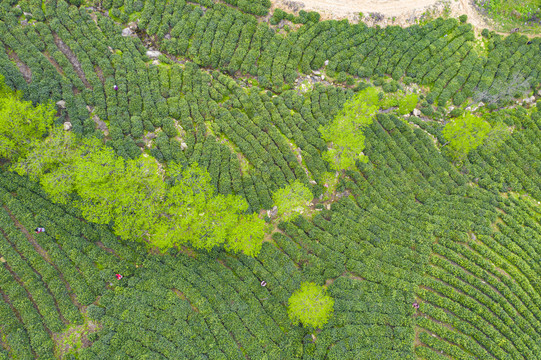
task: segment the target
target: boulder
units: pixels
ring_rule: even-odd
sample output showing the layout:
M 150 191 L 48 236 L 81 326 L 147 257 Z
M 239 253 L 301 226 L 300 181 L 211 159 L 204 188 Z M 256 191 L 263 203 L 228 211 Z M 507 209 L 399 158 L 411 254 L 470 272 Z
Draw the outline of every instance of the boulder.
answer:
M 327 66 L 328 66 L 329 62 L 329 60 L 325 60 L 324 65 Z
M 156 59 L 152 61 L 152 64 L 157 66 L 158 65 L 160 64 L 159 60 Z
M 133 31 L 128 27 L 129 28 L 124 28 L 122 31 L 122 36 L 127 37 L 127 36 L 131 36 L 133 33 Z
M 310 180 L 309 183 L 313 185 L 316 185 L 318 183 L 314 180 Z
M 23 13 L 26 18 L 30 18 L 33 17 L 32 13 L 24 12 Z
M 170 34 L 166 34 L 164 37 L 165 39 L 170 40 L 172 38 Z
M 311 72 L 316 75 L 320 75 L 322 73 L 320 71 L 314 70 Z
M 109 134 L 107 124 L 103 121 L 96 115 L 95 114 L 92 118 L 92 119 L 95 123 L 97 128 L 98 129 L 103 132 L 106 137 Z
M 270 210 L 270 214 L 269 217 L 275 217 L 277 214 L 278 210 L 277 206 L 275 206 Z
M 418 109 L 413 109 L 413 115 L 417 117 L 419 117 L 421 115 L 421 111 Z
M 147 56 L 151 58 L 158 58 L 161 54 L 162 53 L 158 51 L 148 50 L 146 53 Z
M 524 102 L 527 104 L 531 104 L 535 102 L 535 96 L 531 96 L 531 97 L 524 99 Z
M 72 125 L 71 122 L 65 122 L 63 125 L 64 130 L 66 131 L 70 131 L 72 129 Z
M 56 102 L 56 105 L 63 109 L 66 108 L 66 102 L 63 100 L 59 100 L 61 101 Z
M 21 26 L 26 26 L 28 25 L 28 21 L 25 19 L 24 19 L 20 21 Z
M 186 150 L 188 147 L 188 146 L 185 142 L 181 142 L 181 148 L 182 150 Z
M 482 102 L 481 101 L 478 105 L 478 107 L 482 107 L 486 105 Z

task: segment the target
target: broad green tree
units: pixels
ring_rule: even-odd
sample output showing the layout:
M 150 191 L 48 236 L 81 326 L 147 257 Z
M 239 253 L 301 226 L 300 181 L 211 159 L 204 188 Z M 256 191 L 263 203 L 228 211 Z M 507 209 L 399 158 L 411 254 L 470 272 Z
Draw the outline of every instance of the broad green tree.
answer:
M 299 213 L 307 211 L 309 206 L 309 202 L 313 199 L 313 195 L 308 187 L 302 184 L 299 180 L 295 180 L 294 182 L 281 189 L 274 192 L 272 196 L 274 205 L 277 206 L 278 212 L 277 214 L 285 221 L 290 220 L 298 215 Z
M 264 235 L 264 221 L 258 218 L 256 214 L 246 215 L 248 204 L 243 197 L 232 195 L 214 195 L 214 188 L 211 183 L 208 172 L 194 164 L 184 170 L 176 164 L 171 164 L 167 174 L 173 178 L 173 185 L 168 191 L 164 199 L 160 214 L 152 228 L 149 237 L 150 243 L 164 250 L 179 245 L 188 244 L 195 248 L 209 250 L 216 246 L 224 245 L 226 249 L 236 252 L 242 252 L 252 257 L 259 253 Z
M 89 221 L 102 224 L 112 223 L 115 234 L 127 240 L 145 241 L 164 250 L 180 245 L 209 250 L 216 246 L 224 246 L 228 251 L 241 252 L 254 257 L 260 252 L 266 224 L 254 214 L 245 214 L 248 204 L 243 197 L 231 195 L 215 195 L 208 172 L 194 165 L 185 169 L 173 163 L 168 167 L 167 174 L 171 179 L 168 186 L 155 158 L 145 155 L 133 160 L 127 160 L 116 155 L 112 149 L 101 144 L 99 140 L 81 139 L 60 129 L 54 129 L 45 141 L 35 141 L 28 155 L 11 167 L 20 174 L 29 175 L 42 184 L 44 189 L 54 201 L 65 203 L 71 202 L 82 211 L 84 218 Z
M 398 102 L 399 106 L 399 113 L 402 115 L 408 114 L 412 112 L 415 108 L 417 106 L 418 100 L 418 95 L 416 94 L 409 94 L 399 98 Z
M 490 124 L 481 118 L 469 113 L 464 113 L 463 115 L 446 124 L 442 132 L 443 135 L 448 142 L 452 155 L 457 159 L 461 159 L 467 156 L 468 153 L 482 144 L 485 138 L 491 129 Z
M 346 102 L 343 108 L 333 120 L 330 124 L 319 128 L 323 139 L 331 144 L 328 150 L 321 156 L 330 163 L 333 169 L 338 170 L 354 169 L 356 160 L 366 162 L 367 158 L 362 153 L 365 147 L 365 138 L 363 132 L 364 128 L 372 123 L 372 119 L 379 108 L 379 102 L 377 90 L 371 87 L 360 92 L 352 99 Z
M 26 154 L 33 140 L 40 139 L 49 131 L 53 124 L 56 111 L 52 103 L 44 104 L 33 106 L 32 102 L 22 100 L 21 93 L 12 91 L 4 83 L 4 79 L 0 74 L 0 157 L 13 161 Z
M 22 157 L 16 162 L 11 165 L 11 170 L 16 172 L 20 175 L 28 175 L 31 179 L 38 181 L 53 201 L 64 204 L 70 201 L 70 194 L 75 190 L 74 186 L 75 182 L 75 165 L 77 161 L 87 154 L 95 151 L 103 146 L 102 142 L 98 139 L 94 138 L 87 138 L 81 139 L 71 132 L 64 131 L 62 127 L 54 127 L 50 132 L 48 137 L 44 139 L 37 139 L 33 140 L 25 157 Z
M 300 289 L 296 290 L 288 300 L 288 316 L 295 325 L 302 323 L 304 327 L 315 328 L 320 328 L 328 322 L 334 311 L 334 299 L 330 296 L 326 294 L 326 288 L 312 283 L 305 282 L 301 284 Z

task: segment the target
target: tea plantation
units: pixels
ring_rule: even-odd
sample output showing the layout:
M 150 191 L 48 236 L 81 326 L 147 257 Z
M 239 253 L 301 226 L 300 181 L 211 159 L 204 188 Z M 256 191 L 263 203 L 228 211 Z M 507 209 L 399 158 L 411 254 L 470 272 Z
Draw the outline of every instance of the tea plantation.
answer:
M 165 167 L 172 162 L 184 165 L 196 163 L 208 171 L 217 194 L 242 196 L 248 201 L 248 212 L 266 214 L 270 230 L 257 257 L 252 258 L 216 248 L 211 251 L 175 248 L 164 254 L 115 236 L 110 226 L 87 222 L 75 206 L 53 202 L 38 183 L 10 171 L 7 163 L 0 170 L 0 359 L 379 359 L 490 359 L 541 360 L 541 102 L 541 37 L 475 32 L 471 25 L 450 17 L 408 27 L 375 27 L 334 20 L 321 21 L 318 13 L 300 11 L 298 15 L 272 10 L 270 0 L 99 0 L 3 0 L 0 5 L 0 70 L 6 84 L 34 103 L 57 102 L 56 124 L 85 138 L 97 138 L 126 160 L 149 154 Z M 357 161 L 355 168 L 340 172 L 337 187 L 329 194 L 327 174 L 334 171 L 322 155 L 331 146 L 320 133 L 356 94 L 370 86 L 377 87 L 382 105 L 371 124 L 364 128 L 366 162 Z M 304 281 L 326 286 L 334 301 L 334 312 L 328 323 L 316 330 L 293 324 L 288 316 L 288 300 Z M 492 137 L 460 158 L 452 154 L 443 127 L 465 111 L 472 111 L 494 129 L 503 129 L 500 138 Z M 273 209 L 273 193 L 298 179 L 315 195 L 308 211 L 290 221 L 280 221 L 263 210 Z M 399 97 L 416 92 L 421 99 L 412 114 L 399 113 Z

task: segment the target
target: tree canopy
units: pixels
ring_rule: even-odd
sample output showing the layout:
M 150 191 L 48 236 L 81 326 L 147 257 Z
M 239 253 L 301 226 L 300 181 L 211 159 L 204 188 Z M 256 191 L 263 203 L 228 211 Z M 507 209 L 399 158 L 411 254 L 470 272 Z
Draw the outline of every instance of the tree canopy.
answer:
M 319 128 L 323 139 L 333 144 L 323 154 L 323 159 L 328 160 L 332 169 L 339 170 L 354 169 L 356 160 L 367 162 L 366 158 L 362 153 L 365 147 L 363 129 L 367 126 L 372 123 L 372 116 L 375 115 L 379 107 L 379 102 L 377 90 L 371 87 L 361 91 L 353 98 L 345 103 L 344 107 L 333 120 L 330 124 Z
M 155 159 L 144 154 L 137 158 L 128 160 L 116 155 L 112 149 L 101 144 L 99 140 L 81 139 L 56 127 L 45 141 L 34 141 L 28 154 L 13 165 L 12 169 L 23 175 L 28 175 L 35 180 L 39 180 L 45 190 L 54 201 L 64 203 L 74 200 L 74 206 L 81 210 L 86 220 L 101 224 L 113 223 L 115 234 L 127 240 L 148 241 L 148 244 L 166 250 L 175 246 L 186 244 L 198 249 L 211 249 L 216 246 L 224 245 L 227 250 L 254 256 L 258 254 L 264 234 L 264 221 L 258 218 L 256 214 L 245 214 L 248 204 L 244 198 L 234 195 L 215 195 L 208 172 L 194 164 L 185 168 L 171 162 L 165 174 L 161 171 Z M 163 180 L 166 174 L 170 178 L 168 184 Z
M 308 209 L 308 203 L 314 198 L 309 188 L 304 185 L 298 180 L 297 180 L 282 189 L 279 189 L 273 193 L 273 201 L 278 210 L 278 215 L 285 221 L 290 220 L 298 215 L 299 213 L 304 212 Z
M 288 316 L 296 326 L 300 321 L 305 327 L 320 328 L 328 322 L 334 311 L 334 299 L 330 296 L 326 295 L 326 291 L 325 287 L 316 285 L 315 283 L 309 282 L 305 282 L 301 284 L 300 289 L 296 290 L 288 300 Z
M 456 118 L 453 121 L 446 124 L 442 132 L 444 137 L 448 140 L 452 155 L 458 159 L 464 158 L 472 150 L 480 146 L 491 129 L 490 124 L 481 118 L 469 113 L 464 113 L 463 115 Z
M 55 110 L 53 103 L 40 104 L 34 107 L 31 101 L 23 101 L 21 92 L 15 92 L 5 85 L 3 75 L 0 76 L 0 156 L 9 160 L 15 160 L 26 154 L 33 140 L 42 138 L 50 129 L 54 121 Z

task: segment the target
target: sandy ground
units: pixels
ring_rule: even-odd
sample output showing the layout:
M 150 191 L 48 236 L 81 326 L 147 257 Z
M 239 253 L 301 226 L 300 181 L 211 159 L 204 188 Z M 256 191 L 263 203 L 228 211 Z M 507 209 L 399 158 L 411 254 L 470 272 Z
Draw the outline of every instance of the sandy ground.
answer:
M 362 20 L 370 26 L 378 25 L 383 26 L 393 25 L 408 26 L 417 22 L 424 17 L 428 16 L 433 18 L 443 15 L 454 17 L 464 14 L 468 15 L 468 21 L 479 31 L 485 28 L 492 29 L 490 21 L 482 16 L 473 6 L 473 0 L 272 0 L 273 8 L 280 8 L 287 11 L 297 13 L 301 10 L 308 11 L 316 11 L 320 13 L 323 19 L 347 19 L 355 23 L 360 20 L 359 13 L 362 12 L 364 16 Z
M 415 10 L 420 10 L 425 9 L 437 3 L 439 0 L 291 0 L 275 0 L 276 5 L 280 3 L 294 9 L 297 5 L 301 9 L 307 11 L 315 10 L 333 18 L 347 18 L 352 19 L 361 12 L 366 15 L 369 13 L 380 13 L 387 16 L 398 16 L 410 13 Z

